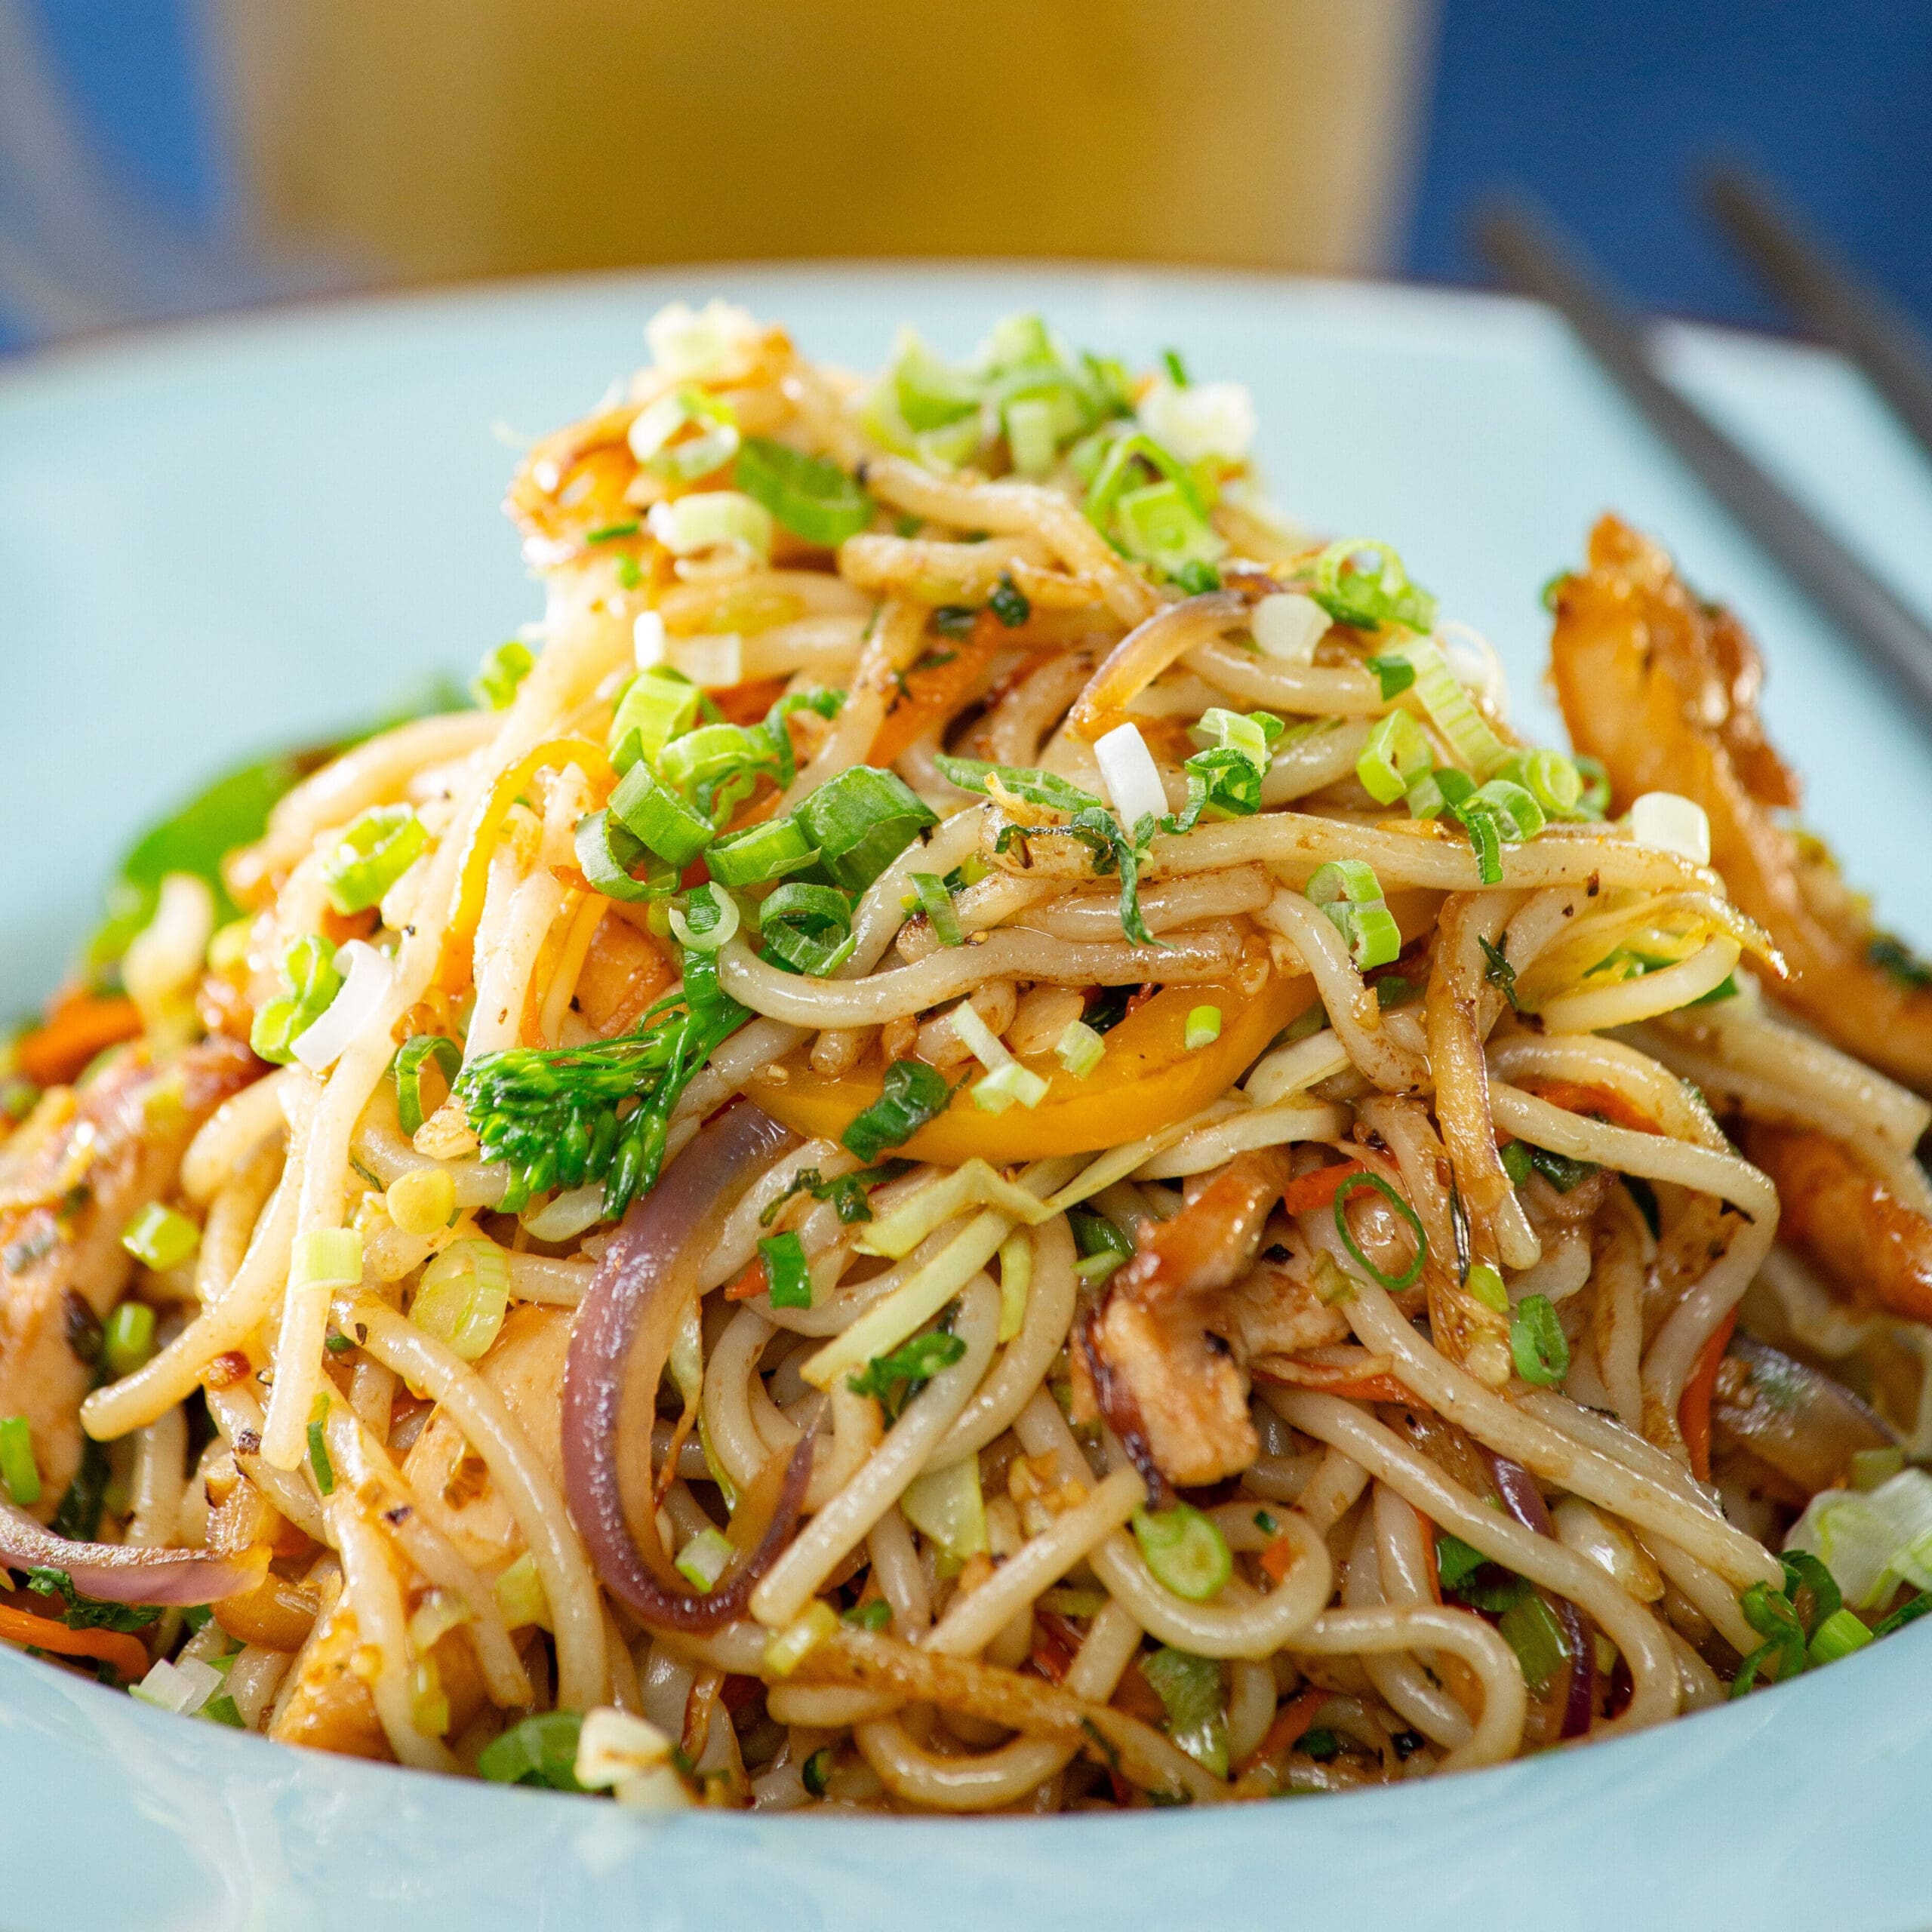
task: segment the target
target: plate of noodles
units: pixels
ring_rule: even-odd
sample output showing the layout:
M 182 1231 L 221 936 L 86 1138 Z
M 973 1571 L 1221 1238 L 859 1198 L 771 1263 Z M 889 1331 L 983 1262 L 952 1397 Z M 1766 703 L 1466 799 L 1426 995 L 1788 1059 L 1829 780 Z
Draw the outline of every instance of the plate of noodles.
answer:
M 1915 1814 L 1932 1775 L 1932 1190 L 1916 1157 L 1932 1087 L 1924 745 L 1607 401 L 1546 317 L 1484 299 L 1207 276 L 838 269 L 670 274 L 303 311 L 77 350 L 0 376 L 0 527 L 17 799 L 51 808 L 0 856 L 11 1033 L 0 1092 L 0 1786 L 14 1828 L 8 1922 L 77 1926 L 888 1924 L 1263 1924 L 1295 1908 L 1419 1924 L 1920 1923 L 1932 1875 Z M 1911 581 L 1932 492 L 1839 365 L 1809 351 L 1681 331 L 1683 375 Z

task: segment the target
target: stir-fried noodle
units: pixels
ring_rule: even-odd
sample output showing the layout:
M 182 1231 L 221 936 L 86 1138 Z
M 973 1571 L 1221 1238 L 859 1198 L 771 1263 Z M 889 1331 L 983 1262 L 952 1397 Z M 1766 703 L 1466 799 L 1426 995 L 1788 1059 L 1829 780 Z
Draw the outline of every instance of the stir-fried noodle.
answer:
M 718 306 L 654 321 L 654 365 L 528 456 L 509 500 L 549 592 L 544 621 L 485 659 L 475 704 L 229 779 L 138 853 L 83 977 L 16 1047 L 0 1172 L 2 1555 L 19 1575 L 0 1632 L 176 1710 L 321 1749 L 665 1805 L 1049 1811 L 1334 1790 L 1464 1768 L 1655 1724 L 1841 1657 L 1915 1614 L 1925 1599 L 1932 1201 L 1914 1151 L 1928 1121 L 1925 974 L 1782 816 L 1796 791 L 1757 728 L 1749 641 L 1614 521 L 1549 595 L 1574 755 L 1518 743 L 1492 655 L 1374 540 L 1306 537 L 1260 494 L 1246 392 L 1166 368 L 1139 380 L 1017 317 L 961 365 L 909 337 L 869 382 L 805 361 L 783 333 Z

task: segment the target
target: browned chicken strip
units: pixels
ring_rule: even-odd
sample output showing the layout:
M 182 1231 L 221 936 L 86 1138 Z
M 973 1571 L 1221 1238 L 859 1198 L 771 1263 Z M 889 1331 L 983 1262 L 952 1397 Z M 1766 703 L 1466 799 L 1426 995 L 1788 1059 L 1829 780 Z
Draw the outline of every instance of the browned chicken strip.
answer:
M 1617 810 L 1645 791 L 1675 791 L 1703 806 L 1710 821 L 1712 863 L 1741 909 L 1767 930 L 1789 968 L 1789 980 L 1766 989 L 1857 1056 L 1922 1091 L 1932 1091 L 1932 989 L 1886 968 L 1887 943 L 1820 850 L 1779 822 L 1774 810 L 1796 803 L 1796 784 L 1762 737 L 1755 708 L 1759 679 L 1757 654 L 1736 620 L 1703 605 L 1677 577 L 1665 554 L 1613 517 L 1603 518 L 1592 535 L 1589 569 L 1562 580 L 1552 645 L 1552 677 L 1576 749 L 1604 761 Z
M 160 1066 L 140 1045 L 129 1048 L 78 1088 L 53 1090 L 0 1154 L 0 1414 L 27 1417 L 43 1488 L 36 1514 L 50 1518 L 79 1465 L 82 1444 L 77 1412 L 94 1371 L 75 1345 L 122 1297 L 134 1266 L 120 1238 L 135 1214 L 168 1191 L 192 1134 L 223 1101 L 249 1082 L 261 1069 L 245 1045 L 220 1038 L 190 1048 Z
M 1801 1250 L 1847 1299 L 1863 1306 L 1910 1321 L 1932 1323 L 1932 1223 L 1906 1205 L 1843 1144 L 1814 1131 L 1746 1122 L 1741 1129 L 1742 1149 L 1774 1180 L 1781 1199 L 1780 1238 Z

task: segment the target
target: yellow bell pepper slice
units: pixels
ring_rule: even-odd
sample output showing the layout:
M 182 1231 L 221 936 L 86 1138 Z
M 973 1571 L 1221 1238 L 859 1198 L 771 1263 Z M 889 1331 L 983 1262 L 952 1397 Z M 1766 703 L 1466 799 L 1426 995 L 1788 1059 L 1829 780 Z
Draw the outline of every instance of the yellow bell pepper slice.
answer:
M 1198 1111 L 1220 1096 L 1317 997 L 1312 980 L 1304 974 L 1284 978 L 1272 971 L 1257 992 L 1244 995 L 1232 983 L 1164 988 L 1106 1035 L 1106 1057 L 1084 1081 L 1068 1072 L 1049 1052 L 1022 1062 L 1048 1081 L 1048 1091 L 1037 1107 L 989 1113 L 975 1106 L 966 1082 L 946 1113 L 927 1124 L 894 1152 L 912 1159 L 956 1165 L 977 1155 L 997 1165 L 1108 1148 L 1140 1139 Z M 758 1106 L 797 1133 L 836 1140 L 857 1114 L 880 1097 L 882 1081 L 878 1072 L 826 1078 L 800 1060 L 789 1064 L 783 1083 L 759 1081 L 752 1090 Z M 1191 1052 L 1184 1044 L 1188 1014 L 1194 1008 L 1218 1005 L 1223 1017 L 1218 1038 Z

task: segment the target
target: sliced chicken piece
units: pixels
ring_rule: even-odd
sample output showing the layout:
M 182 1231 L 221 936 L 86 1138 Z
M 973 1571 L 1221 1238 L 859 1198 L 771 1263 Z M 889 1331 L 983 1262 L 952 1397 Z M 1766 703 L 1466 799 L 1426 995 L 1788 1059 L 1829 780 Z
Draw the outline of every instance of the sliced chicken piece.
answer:
M 1269 1356 L 1294 1356 L 1308 1349 L 1347 1343 L 1352 1331 L 1340 1309 L 1321 1303 L 1312 1285 L 1305 1258 L 1289 1252 L 1278 1260 L 1264 1254 L 1247 1274 L 1218 1299 L 1229 1321 L 1228 1339 L 1233 1346 L 1236 1359 L 1245 1364 Z
M 140 1044 L 131 1046 L 76 1088 L 54 1090 L 0 1152 L 0 1414 L 27 1417 L 43 1488 L 36 1514 L 51 1518 L 78 1466 L 82 1441 L 76 1414 L 94 1371 L 78 1350 L 125 1293 L 134 1265 L 120 1237 L 137 1212 L 169 1192 L 189 1140 L 217 1107 L 263 1071 L 245 1045 L 221 1038 L 192 1048 L 158 1065 Z
M 432 1522 L 487 1576 L 521 1553 L 524 1542 L 506 1503 L 489 1477 L 487 1469 L 451 1421 L 439 1413 L 432 1416 L 410 1451 L 401 1472 Z M 512 1309 L 494 1344 L 477 1365 L 479 1374 L 502 1397 L 560 1487 L 563 1483 L 560 1395 L 574 1310 L 528 1303 Z
M 1740 908 L 1767 930 L 1789 968 L 1789 980 L 1766 989 L 1857 1057 L 1922 1091 L 1932 1092 L 1932 985 L 1921 983 L 1911 961 L 1877 929 L 1820 847 L 1778 823 L 1774 811 L 1797 803 L 1795 782 L 1763 738 L 1756 714 L 1758 660 L 1744 632 L 1729 616 L 1703 605 L 1675 576 L 1668 556 L 1614 518 L 1604 517 L 1592 534 L 1588 570 L 1561 581 L 1552 647 L 1552 675 L 1575 749 L 1604 762 L 1617 810 L 1645 791 L 1671 790 L 1697 801 L 1710 818 L 1712 862 Z
M 1905 1204 L 1843 1143 L 1816 1131 L 1746 1121 L 1740 1129 L 1742 1150 L 1773 1180 L 1780 1196 L 1780 1238 L 1798 1247 L 1847 1300 L 1864 1308 L 1921 1323 L 1932 1322 L 1932 1223 Z

